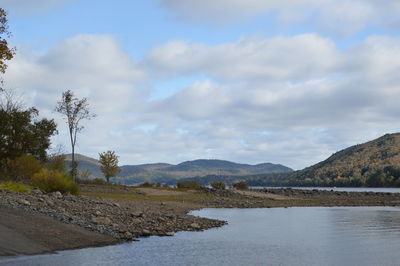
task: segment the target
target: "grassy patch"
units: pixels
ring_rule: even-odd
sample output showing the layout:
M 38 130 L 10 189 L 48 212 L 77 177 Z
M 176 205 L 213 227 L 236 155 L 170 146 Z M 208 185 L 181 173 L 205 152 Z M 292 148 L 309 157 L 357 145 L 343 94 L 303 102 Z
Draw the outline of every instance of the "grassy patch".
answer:
M 80 194 L 85 196 L 96 197 L 101 197 L 114 199 L 121 200 L 145 200 L 158 202 L 159 201 L 176 201 L 180 202 L 185 201 L 192 201 L 202 199 L 215 197 L 213 195 L 206 193 L 192 193 L 176 195 L 144 195 L 133 193 L 121 193 L 115 192 L 117 193 L 109 192 L 111 193 L 88 192 L 81 192 Z
M 32 189 L 32 186 L 26 185 L 21 183 L 13 182 L 7 182 L 0 184 L 0 190 L 4 190 L 8 191 L 24 193 L 30 193 Z

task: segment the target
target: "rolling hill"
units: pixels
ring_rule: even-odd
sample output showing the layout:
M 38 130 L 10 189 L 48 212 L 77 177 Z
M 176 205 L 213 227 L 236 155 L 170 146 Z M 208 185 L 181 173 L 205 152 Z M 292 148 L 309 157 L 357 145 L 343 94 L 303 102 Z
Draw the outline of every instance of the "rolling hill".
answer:
M 325 160 L 302 170 L 282 175 L 264 175 L 248 176 L 244 178 L 252 185 L 307 186 L 386 186 L 400 186 L 400 132 L 393 134 L 387 134 L 377 139 L 365 143 L 352 146 L 335 153 Z
M 293 170 L 285 166 L 279 164 L 265 163 L 254 165 L 242 164 L 221 160 L 216 160 L 198 159 L 200 160 L 188 161 L 175 165 L 163 163 L 132 165 L 126 165 L 120 166 L 121 170 L 116 179 L 117 182 L 126 183 L 138 183 L 147 181 L 152 182 L 166 182 L 170 183 L 185 178 L 213 175 L 223 176 L 221 175 L 237 176 L 258 174 L 275 173 L 292 172 Z M 77 154 L 76 156 L 79 171 L 88 170 L 91 172 L 90 178 L 103 178 L 98 161 L 92 158 Z M 66 158 L 68 165 L 70 165 L 71 155 L 67 155 Z

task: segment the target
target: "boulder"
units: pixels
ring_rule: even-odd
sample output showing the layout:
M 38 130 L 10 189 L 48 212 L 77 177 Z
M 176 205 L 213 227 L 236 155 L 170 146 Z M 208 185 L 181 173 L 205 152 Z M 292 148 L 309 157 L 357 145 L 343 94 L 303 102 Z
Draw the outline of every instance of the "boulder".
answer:
M 143 215 L 143 212 L 133 212 L 129 215 L 131 215 L 131 217 L 143 217 L 144 213 Z
M 19 203 L 23 205 L 29 206 L 32 204 L 30 202 L 24 199 L 19 199 L 18 202 Z
M 143 229 L 141 234 L 143 235 L 141 236 L 148 236 L 152 233 L 148 230 L 146 229 Z
M 201 229 L 200 225 L 197 223 L 193 223 L 189 226 L 192 228 L 197 230 Z
M 113 222 L 107 217 L 92 217 L 91 220 L 93 223 L 104 225 L 109 225 Z
M 124 234 L 124 238 L 127 240 L 131 240 L 133 237 L 132 233 L 128 231 L 127 230 Z
M 36 188 L 32 190 L 32 193 L 36 195 L 43 195 L 43 192 L 38 188 Z
M 52 195 L 56 198 L 61 199 L 63 196 L 61 192 L 57 191 L 55 192 L 53 192 Z

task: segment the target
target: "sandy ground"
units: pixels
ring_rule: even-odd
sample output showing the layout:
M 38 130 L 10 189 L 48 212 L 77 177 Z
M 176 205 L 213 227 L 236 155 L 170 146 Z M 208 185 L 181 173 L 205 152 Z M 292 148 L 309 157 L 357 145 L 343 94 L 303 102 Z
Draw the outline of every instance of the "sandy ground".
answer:
M 295 197 L 291 197 L 280 195 L 270 193 L 266 193 L 253 191 L 249 191 L 235 190 L 236 193 L 247 196 L 251 196 L 256 197 L 273 200 L 286 200 L 295 199 Z
M 90 246 L 102 246 L 117 243 L 117 240 L 109 236 L 86 230 L 83 228 L 75 225 L 62 223 L 50 217 L 35 213 L 30 213 L 23 210 L 8 208 L 0 206 L 0 256 L 14 255 L 19 254 L 35 254 L 55 251 L 65 249 L 72 249 Z

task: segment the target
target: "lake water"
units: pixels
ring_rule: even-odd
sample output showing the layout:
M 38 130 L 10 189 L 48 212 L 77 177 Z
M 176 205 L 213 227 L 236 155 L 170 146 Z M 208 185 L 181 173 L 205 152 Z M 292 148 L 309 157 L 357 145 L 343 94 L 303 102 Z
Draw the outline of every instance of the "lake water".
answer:
M 388 207 L 303 207 L 299 208 L 241 209 L 204 209 L 192 213 L 196 215 L 228 220 L 230 225 L 201 232 L 181 232 L 172 237 L 153 237 L 142 239 L 138 242 L 134 242 L 113 246 L 59 252 L 56 254 L 0 259 L 0 265 L 187 265 L 400 265 L 400 208 Z
M 290 187 L 293 189 L 302 189 L 311 190 L 315 189 L 322 190 L 327 190 L 353 192 L 376 192 L 395 193 L 400 193 L 400 188 L 393 188 L 379 187 L 375 188 L 367 187 Z M 286 187 L 251 187 L 256 189 L 271 188 L 288 188 Z

